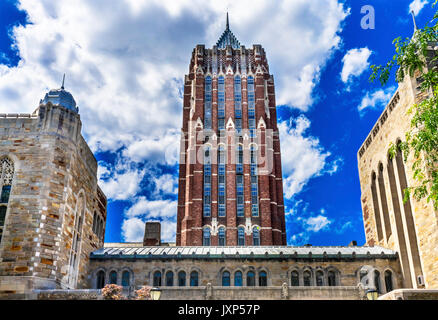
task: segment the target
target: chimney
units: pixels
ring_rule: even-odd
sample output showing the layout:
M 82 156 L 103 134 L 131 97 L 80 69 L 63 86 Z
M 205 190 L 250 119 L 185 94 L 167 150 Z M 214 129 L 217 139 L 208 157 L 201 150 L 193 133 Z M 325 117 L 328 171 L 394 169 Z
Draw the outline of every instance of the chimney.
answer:
M 143 246 L 160 246 L 161 242 L 161 223 L 159 222 L 146 222 L 145 226 L 145 230 L 143 242 Z
M 355 246 L 357 246 L 357 241 L 356 240 L 352 240 L 349 244 L 348 246 L 350 247 Z

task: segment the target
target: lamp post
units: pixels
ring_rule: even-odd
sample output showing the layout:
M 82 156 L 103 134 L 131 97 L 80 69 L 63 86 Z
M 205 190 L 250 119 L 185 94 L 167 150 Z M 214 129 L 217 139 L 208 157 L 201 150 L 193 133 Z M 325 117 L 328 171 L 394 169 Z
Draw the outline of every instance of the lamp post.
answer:
M 153 288 L 152 288 L 150 292 L 151 298 L 153 300 L 159 300 L 161 295 L 161 289 L 156 287 L 155 287 Z

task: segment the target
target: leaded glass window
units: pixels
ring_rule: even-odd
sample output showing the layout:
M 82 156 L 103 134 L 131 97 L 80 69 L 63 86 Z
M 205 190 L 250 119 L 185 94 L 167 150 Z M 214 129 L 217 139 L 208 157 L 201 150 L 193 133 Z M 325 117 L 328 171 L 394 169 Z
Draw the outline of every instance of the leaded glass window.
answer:
M 220 227 L 218 233 L 218 242 L 219 246 L 225 246 L 226 244 L 226 240 L 225 229 L 224 227 Z
M 240 246 L 244 246 L 245 244 L 245 231 L 243 227 L 239 227 L 238 230 L 238 245 Z
M 208 228 L 204 228 L 203 235 L 203 246 L 210 246 L 211 244 L 211 235 L 210 228 L 206 227 Z
M 14 164 L 9 158 L 5 157 L 0 160 L 0 185 L 1 189 L 0 202 L 0 243 L 1 241 L 5 226 L 6 215 L 9 201 L 14 174 Z

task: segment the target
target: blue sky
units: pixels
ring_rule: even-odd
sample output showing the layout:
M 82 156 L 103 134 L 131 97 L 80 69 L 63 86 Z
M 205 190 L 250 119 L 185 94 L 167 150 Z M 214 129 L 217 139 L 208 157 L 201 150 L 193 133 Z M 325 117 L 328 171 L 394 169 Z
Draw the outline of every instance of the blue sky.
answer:
M 225 1 L 92 0 L 68 1 L 34 0 L 0 0 L 0 113 L 32 112 L 48 89 L 59 87 L 63 72 L 67 74 L 66 87 L 74 96 L 79 106 L 83 127 L 82 132 L 99 162 L 100 185 L 109 198 L 105 242 L 137 241 L 142 239 L 145 220 L 162 220 L 162 238 L 173 242 L 175 234 L 179 140 L 182 110 L 182 80 L 187 71 L 192 49 L 197 43 L 210 47 L 216 43 L 225 26 L 225 11 L 229 9 L 231 29 L 242 44 L 248 47 L 254 44 L 262 44 L 266 50 L 271 72 L 275 79 L 281 142 L 287 222 L 288 245 L 347 245 L 352 239 L 363 245 L 365 241 L 362 218 L 356 153 L 396 88 L 394 80 L 385 88 L 369 82 L 369 65 L 384 63 L 393 55 L 393 38 L 413 36 L 413 25 L 409 10 L 414 9 L 418 25 L 422 26 L 434 16 L 428 0 L 363 0 Z M 361 29 L 361 7 L 370 4 L 375 10 L 375 29 Z

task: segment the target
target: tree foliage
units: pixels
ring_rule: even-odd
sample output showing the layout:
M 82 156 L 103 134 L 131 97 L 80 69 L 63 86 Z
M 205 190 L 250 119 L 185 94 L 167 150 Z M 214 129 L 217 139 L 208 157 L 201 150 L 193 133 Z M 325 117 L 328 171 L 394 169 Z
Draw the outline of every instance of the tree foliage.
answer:
M 405 162 L 411 154 L 414 160 L 412 167 L 413 174 L 416 184 L 404 190 L 404 199 L 405 203 L 412 195 L 417 201 L 426 198 L 428 202 L 432 201 L 435 209 L 438 209 L 438 66 L 438 11 L 436 11 L 432 20 L 424 28 L 416 30 L 412 39 L 396 38 L 393 42 L 395 49 L 395 53 L 392 59 L 384 65 L 371 65 L 372 73 L 369 80 L 372 82 L 378 79 L 382 86 L 386 85 L 394 69 L 397 68 L 395 74 L 397 82 L 402 82 L 405 76 L 413 77 L 416 71 L 421 71 L 421 82 L 420 91 L 427 97 L 411 107 L 407 112 L 412 115 L 410 129 L 406 133 L 405 140 L 397 145 L 391 144 L 388 151 L 391 158 L 399 151 L 403 153 Z M 438 0 L 434 0 L 432 7 L 436 6 Z

